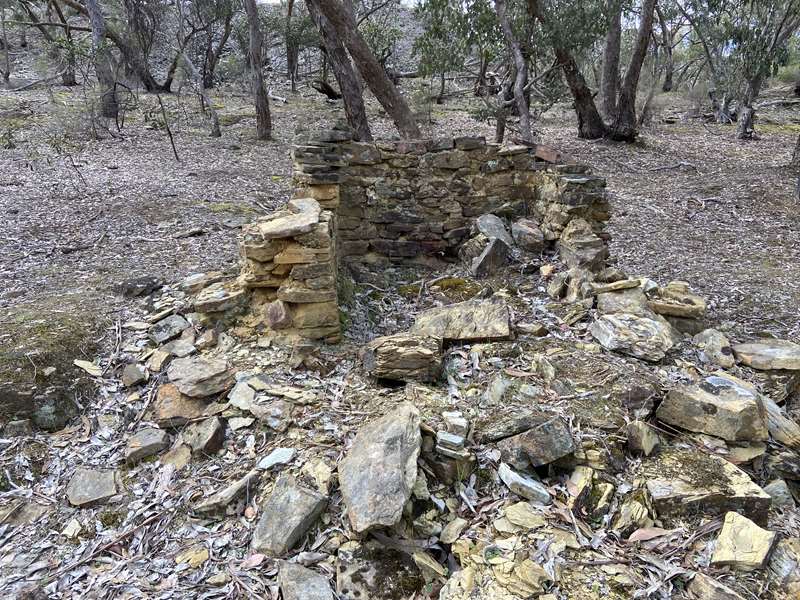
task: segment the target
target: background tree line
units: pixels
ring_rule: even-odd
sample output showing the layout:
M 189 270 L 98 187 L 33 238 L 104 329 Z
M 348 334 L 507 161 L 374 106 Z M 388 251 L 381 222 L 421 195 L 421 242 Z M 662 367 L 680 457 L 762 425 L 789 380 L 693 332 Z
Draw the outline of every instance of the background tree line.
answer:
M 207 91 L 223 80 L 248 80 L 256 109 L 258 138 L 271 137 L 270 83 L 282 82 L 293 92 L 306 83 L 332 100 L 342 100 L 348 120 L 360 139 L 372 139 L 362 93 L 367 87 L 393 120 L 401 137 L 419 137 L 419 118 L 401 91 L 404 79 L 422 77 L 430 79 L 429 100 L 440 103 L 457 94 L 470 94 L 480 99 L 474 116 L 495 122 L 498 142 L 511 130 L 517 142 L 536 143 L 536 118 L 560 100 L 572 100 L 579 137 L 634 141 L 657 93 L 683 90 L 704 99 L 709 117 L 720 123 L 736 123 L 738 138 L 754 136 L 757 101 L 768 79 L 792 70 L 798 59 L 799 0 L 521 0 L 421 0 L 412 4 L 394 0 L 285 0 L 261 5 L 254 0 L 0 0 L 0 77 L 10 87 L 15 55 L 35 35 L 46 50 L 48 63 L 62 85 L 98 84 L 100 115 L 118 122 L 128 93 L 137 89 L 159 94 L 172 93 L 188 84 L 209 114 L 212 135 L 219 135 L 219 126 Z

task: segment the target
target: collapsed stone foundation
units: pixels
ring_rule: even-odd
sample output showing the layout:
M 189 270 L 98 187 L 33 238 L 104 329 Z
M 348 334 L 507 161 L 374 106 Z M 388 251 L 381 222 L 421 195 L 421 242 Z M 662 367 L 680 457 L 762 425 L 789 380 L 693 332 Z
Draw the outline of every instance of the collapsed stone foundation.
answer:
M 537 231 L 543 248 L 556 246 L 570 267 L 601 267 L 607 256 L 605 225 L 610 213 L 605 193 L 605 180 L 588 173 L 588 169 L 549 147 L 501 146 L 477 137 L 371 143 L 355 142 L 347 129 L 332 129 L 318 133 L 293 147 L 294 194 L 287 207 L 244 228 L 240 246 L 243 263 L 239 284 L 254 291 L 250 310 L 277 336 L 336 341 L 340 338 L 336 285 L 337 270 L 352 261 L 403 263 L 454 261 L 473 230 L 476 217 L 488 213 L 509 219 L 526 218 L 524 232 Z

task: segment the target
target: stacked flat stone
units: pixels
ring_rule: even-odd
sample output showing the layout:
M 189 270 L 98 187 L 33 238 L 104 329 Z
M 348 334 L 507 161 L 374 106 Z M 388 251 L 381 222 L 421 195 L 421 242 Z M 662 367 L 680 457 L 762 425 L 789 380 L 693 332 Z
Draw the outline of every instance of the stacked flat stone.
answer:
M 578 217 L 589 224 L 592 231 L 605 244 L 604 226 L 609 214 L 604 179 L 585 174 L 586 169 L 549 147 L 501 146 L 488 143 L 481 136 L 410 141 L 368 143 L 353 141 L 346 130 L 333 129 L 317 133 L 296 147 L 293 154 L 296 184 L 304 195 L 318 197 L 311 189 L 323 186 L 338 186 L 337 249 L 339 257 L 384 256 L 395 262 L 407 262 L 426 255 L 453 254 L 469 235 L 470 227 L 476 217 L 489 212 L 509 217 L 526 216 L 543 231 L 547 242 L 556 242 L 571 220 Z
M 330 210 L 324 210 L 315 198 L 293 198 L 285 208 L 244 227 L 240 244 L 240 252 L 243 263 L 239 283 L 244 287 L 256 290 L 255 300 L 262 303 L 263 322 L 272 330 L 287 336 L 297 335 L 304 338 L 337 341 L 340 336 L 340 330 L 336 288 L 334 229 L 334 216 Z

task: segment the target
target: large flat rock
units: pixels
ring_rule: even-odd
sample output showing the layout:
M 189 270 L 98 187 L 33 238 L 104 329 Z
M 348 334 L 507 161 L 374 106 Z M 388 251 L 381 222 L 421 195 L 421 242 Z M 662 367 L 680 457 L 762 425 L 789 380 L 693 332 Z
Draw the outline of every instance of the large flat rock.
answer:
M 761 370 L 800 370 L 800 345 L 785 340 L 771 339 L 764 339 L 759 341 L 733 345 L 733 351 L 738 361 L 747 366 Z
M 720 375 L 711 375 L 702 380 L 696 385 L 682 385 L 670 391 L 666 399 L 662 402 L 657 411 L 658 418 L 663 422 L 695 432 L 700 432 L 719 437 L 727 441 L 766 441 L 769 437 L 763 404 L 757 392 L 746 386 L 739 384 L 737 380 Z
M 474 299 L 459 303 L 430 309 L 418 316 L 412 328 L 412 333 L 437 337 L 446 342 L 495 341 L 511 339 L 510 319 L 508 307 L 501 299 Z
M 421 448 L 420 412 L 410 403 L 403 403 L 394 411 L 369 422 L 359 430 L 348 453 L 340 463 L 338 469 L 340 486 L 349 519 L 354 530 L 359 533 L 378 526 L 393 526 L 400 520 L 404 506 L 411 494 L 417 475 L 417 459 Z
M 643 466 L 643 476 L 647 478 L 646 486 L 659 517 L 690 517 L 696 515 L 712 516 L 734 511 L 746 516 L 757 523 L 765 524 L 771 501 L 770 496 L 754 483 L 746 473 L 719 456 L 692 450 L 670 449 L 660 453 Z
M 675 335 L 670 325 L 662 318 L 655 315 L 651 318 L 628 313 L 603 314 L 591 324 L 589 330 L 593 337 L 605 348 L 652 362 L 660 361 L 675 343 Z

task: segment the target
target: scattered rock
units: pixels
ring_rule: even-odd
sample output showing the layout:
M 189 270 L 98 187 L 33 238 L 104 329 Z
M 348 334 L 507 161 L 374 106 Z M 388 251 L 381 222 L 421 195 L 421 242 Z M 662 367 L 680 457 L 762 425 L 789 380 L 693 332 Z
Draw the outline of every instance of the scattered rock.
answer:
M 419 412 L 412 404 L 404 403 L 392 412 L 369 422 L 359 430 L 348 453 L 340 463 L 338 469 L 340 486 L 347 513 L 354 531 L 361 533 L 375 526 L 393 526 L 400 520 L 404 506 L 411 494 L 417 475 L 417 458 L 421 448 L 420 417 Z
M 690 598 L 698 600 L 744 600 L 744 598 L 726 586 L 711 577 L 697 572 L 694 577 L 688 585 L 687 588 Z
M 569 267 L 585 267 L 591 270 L 598 270 L 603 267 L 604 262 L 609 255 L 608 249 L 604 241 L 594 233 L 589 223 L 581 218 L 573 218 L 565 228 L 557 244 L 562 258 Z
M 366 371 L 376 378 L 400 381 L 411 381 L 432 382 L 436 381 L 441 373 L 441 356 L 442 346 L 440 338 L 404 333 L 376 338 L 368 344 L 362 352 L 362 360 Z
M 507 248 L 513 246 L 514 242 L 505 225 L 501 219 L 495 215 L 491 214 L 484 214 L 477 218 L 475 225 L 477 232 L 485 236 L 491 242 L 492 239 L 497 239 L 503 242 Z
M 261 470 L 269 470 L 274 466 L 287 464 L 291 462 L 296 454 L 296 450 L 293 448 L 276 448 L 268 455 L 259 461 L 257 468 Z
M 285 432 L 292 423 L 293 405 L 285 400 L 275 400 L 264 404 L 255 404 L 250 408 L 251 413 L 270 428 L 277 432 Z
M 514 471 L 505 463 L 501 463 L 498 469 L 498 474 L 500 478 L 510 491 L 519 496 L 540 504 L 549 504 L 551 501 L 551 496 L 545 487 L 537 481 L 519 474 Z
M 758 395 L 730 378 L 716 375 L 704 378 L 698 385 L 681 385 L 670 391 L 657 410 L 656 415 L 661 421 L 690 431 L 704 433 L 718 437 L 728 441 L 765 441 L 769 438 L 764 409 Z
M 123 370 L 121 379 L 123 387 L 132 387 L 146 382 L 148 378 L 147 372 L 145 370 L 141 365 L 134 363 L 126 365 L 126 366 Z
M 314 523 L 325 508 L 327 498 L 316 491 L 298 485 L 293 477 L 282 474 L 275 484 L 273 491 L 262 506 L 260 519 L 254 531 L 251 544 L 253 552 L 259 552 L 272 556 L 282 556 L 292 549 Z
M 660 443 L 660 439 L 655 429 L 643 421 L 633 421 L 627 425 L 627 443 L 629 450 L 649 456 Z
M 184 278 L 179 284 L 179 288 L 183 291 L 190 294 L 194 294 L 213 284 L 222 281 L 224 278 L 224 273 L 217 271 L 191 274 Z
M 216 452 L 221 448 L 224 441 L 224 426 L 221 420 L 217 417 L 213 417 L 201 421 L 192 423 L 186 428 L 182 434 L 183 440 L 192 450 L 193 454 L 212 454 Z
M 78 467 L 66 487 L 66 495 L 70 504 L 77 507 L 83 507 L 103 503 L 118 493 L 116 471 L 104 471 L 83 467 Z
M 196 349 L 192 342 L 186 339 L 176 339 L 166 344 L 156 351 L 162 351 L 168 353 L 171 357 L 184 358 L 196 352 Z
M 232 373 L 229 369 L 228 364 L 225 360 L 200 357 L 188 357 L 172 361 L 167 371 L 168 377 L 181 393 L 193 397 L 205 397 L 225 391 L 232 384 Z
M 492 238 L 483 250 L 480 255 L 473 259 L 471 263 L 471 272 L 474 277 L 478 278 L 482 278 L 496 274 L 498 270 L 507 265 L 510 259 L 510 246 L 505 243 L 502 239 L 496 238 Z
M 221 281 L 210 285 L 198 293 L 194 302 L 194 310 L 201 313 L 214 313 L 223 312 L 236 309 L 242 306 L 246 299 L 246 293 L 244 289 L 229 289 Z
M 249 385 L 247 381 L 239 381 L 234 385 L 233 389 L 229 392 L 227 397 L 230 405 L 241 410 L 248 411 L 252 409 L 256 396 L 256 391 Z
M 203 416 L 206 406 L 205 402 L 182 394 L 174 384 L 162 384 L 158 390 L 153 409 L 153 420 L 161 427 L 179 427 L 194 419 Z
M 9 421 L 3 428 L 3 435 L 8 438 L 28 436 L 33 434 L 33 427 L 30 419 L 22 419 L 20 420 Z
M 725 369 L 733 367 L 735 362 L 733 350 L 727 337 L 716 329 L 707 329 L 694 336 L 693 343 L 698 347 L 701 361 L 707 364 L 713 364 L 721 368 Z
M 544 249 L 544 235 L 535 221 L 524 219 L 520 219 L 513 224 L 511 230 L 514 241 L 519 247 L 528 252 L 535 253 L 541 253 Z
M 576 449 L 568 426 L 560 417 L 543 413 L 531 415 L 532 420 L 536 421 L 531 428 L 523 433 L 507 438 L 498 443 L 498 447 L 501 451 L 502 460 L 519 469 L 524 469 L 529 466 L 538 467 L 551 463 L 570 454 Z
M 649 361 L 654 362 L 662 360 L 667 352 L 674 346 L 675 338 L 671 326 L 660 318 L 649 318 L 627 313 L 601 315 L 588 329 L 593 337 L 605 348 L 612 351 L 616 351 Z
M 776 533 L 761 528 L 745 517 L 731 511 L 726 513 L 721 531 L 716 541 L 716 545 L 710 561 L 712 566 L 729 566 L 737 570 L 748 571 L 764 568 L 776 538 Z
M 278 577 L 278 584 L 281 591 L 283 600 L 333 600 L 333 595 L 326 577 L 300 565 L 284 561 L 281 564 Z
M 733 345 L 733 351 L 737 360 L 744 365 L 761 370 L 800 370 L 800 345 L 788 341 L 775 339 L 763 339 L 759 341 Z
M 168 447 L 170 441 L 168 433 L 163 430 L 155 428 L 147 428 L 139 431 L 129 438 L 126 446 L 125 455 L 126 462 L 130 464 L 134 464 L 146 458 L 157 454 Z
M 437 337 L 446 342 L 495 341 L 511 339 L 511 328 L 508 308 L 502 300 L 496 299 L 485 300 L 475 299 L 446 306 L 433 308 L 425 311 L 418 316 L 410 333 Z
M 150 276 L 139 276 L 123 282 L 117 286 L 117 291 L 125 297 L 129 298 L 147 296 L 159 289 L 163 286 L 163 281 L 156 277 Z
M 155 344 L 160 345 L 165 343 L 177 337 L 186 329 L 191 326 L 183 316 L 173 314 L 157 322 L 151 326 L 149 334 L 150 338 Z
M 202 513 L 220 513 L 226 510 L 233 502 L 237 500 L 246 493 L 251 498 L 256 492 L 256 486 L 260 477 L 260 473 L 254 469 L 247 473 L 247 474 L 221 490 L 205 498 L 195 507 L 195 511 Z
M 622 313 L 631 314 L 643 317 L 653 318 L 653 314 L 647 304 L 647 299 L 640 287 L 600 293 L 597 297 L 597 309 L 599 314 L 613 314 Z
M 791 509 L 795 508 L 795 502 L 791 492 L 786 482 L 782 479 L 777 479 L 768 483 L 763 489 L 772 499 L 772 506 L 774 507 L 786 509 Z
M 693 319 L 702 318 L 706 313 L 706 304 L 704 299 L 690 292 L 689 286 L 686 282 L 674 281 L 662 288 L 658 288 L 651 294 L 648 303 L 651 310 L 658 314 Z
M 800 537 L 792 537 L 780 540 L 776 545 L 769 564 L 769 570 L 773 580 L 782 588 L 794 594 L 791 598 L 797 598 L 800 591 Z
M 652 463 L 645 466 L 649 476 L 646 486 L 659 517 L 679 517 L 696 514 L 718 515 L 730 511 L 736 511 L 759 523 L 766 523 L 771 499 L 746 473 L 719 456 L 690 450 L 669 449 L 659 452 Z

